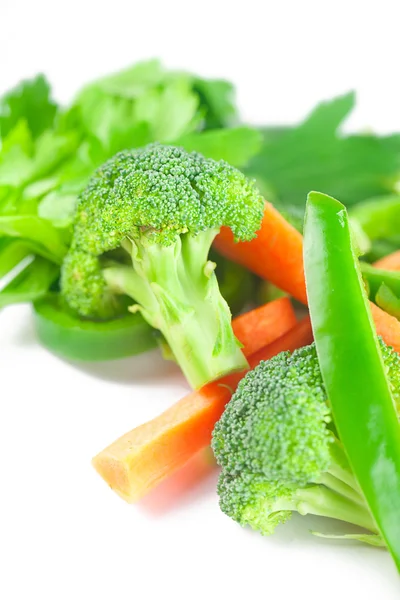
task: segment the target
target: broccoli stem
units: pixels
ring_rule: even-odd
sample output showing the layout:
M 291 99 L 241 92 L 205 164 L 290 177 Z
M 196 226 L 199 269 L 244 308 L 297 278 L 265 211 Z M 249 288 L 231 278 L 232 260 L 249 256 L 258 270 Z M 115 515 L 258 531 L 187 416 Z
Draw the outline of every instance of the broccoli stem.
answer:
M 318 483 L 322 484 L 346 498 L 356 503 L 362 505 L 366 503 L 360 493 L 346 483 L 329 473 L 325 473 L 318 478 Z
M 130 295 L 138 304 L 130 309 L 139 310 L 150 325 L 160 330 L 163 334 L 189 382 L 195 389 L 230 372 L 247 368 L 247 362 L 234 335 L 231 325 L 231 315 L 229 307 L 219 291 L 218 283 L 214 272 L 215 264 L 208 261 L 209 249 L 218 231 L 212 228 L 197 235 L 185 234 L 178 237 L 173 245 L 165 246 L 149 242 L 147 237 L 124 241 L 124 249 L 130 249 L 133 268 L 125 265 L 105 268 L 103 273 L 107 283 L 113 292 Z
M 361 491 L 357 481 L 355 478 L 342 445 L 338 438 L 334 436 L 330 449 L 331 463 L 328 470 L 329 474 L 346 484 L 362 497 Z
M 379 533 L 371 515 L 366 506 L 363 506 L 322 485 L 316 485 L 297 489 L 294 495 L 292 510 L 296 510 L 302 515 L 312 514 L 318 516 L 336 519 L 361 527 L 375 533 Z

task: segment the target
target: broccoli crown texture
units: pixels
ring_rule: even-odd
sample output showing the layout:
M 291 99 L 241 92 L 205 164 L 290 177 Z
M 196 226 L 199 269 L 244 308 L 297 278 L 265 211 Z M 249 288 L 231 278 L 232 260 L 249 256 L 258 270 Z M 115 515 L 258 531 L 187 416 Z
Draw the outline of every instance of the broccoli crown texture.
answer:
M 128 296 L 136 303 L 130 310 L 139 310 L 150 325 L 160 330 L 191 385 L 196 388 L 229 372 L 245 368 L 248 364 L 233 333 L 229 307 L 220 292 L 214 270 L 216 265 L 208 259 L 211 244 L 223 225 L 230 227 L 236 239 L 250 240 L 260 227 L 265 203 L 256 188 L 242 173 L 224 162 L 207 159 L 195 152 L 190 153 L 180 148 L 156 144 L 140 149 L 121 152 L 102 166 L 94 175 L 78 203 L 71 246 L 62 266 L 61 287 L 63 296 L 69 306 L 83 317 L 94 319 L 112 319 L 126 310 Z
M 251 240 L 260 226 L 263 212 L 264 202 L 254 184 L 239 171 L 225 162 L 208 159 L 195 152 L 188 152 L 181 148 L 157 144 L 153 144 L 143 148 L 120 152 L 101 167 L 92 178 L 88 186 L 81 196 L 77 209 L 73 244 L 96 256 L 117 247 L 127 237 L 135 239 L 144 235 L 150 240 L 163 245 L 171 245 L 179 234 L 188 233 L 195 234 L 224 225 L 229 226 L 238 240 Z
M 217 461 L 222 467 L 218 488 L 221 510 L 243 526 L 248 525 L 266 535 L 272 533 L 277 525 L 288 520 L 293 511 L 338 519 L 368 529 L 373 537 L 359 536 L 360 541 L 383 544 L 341 445 L 335 434 L 315 348 L 313 344 L 292 353 L 284 352 L 268 361 L 262 362 L 242 380 L 214 430 L 212 444 Z M 397 407 L 399 407 L 400 379 L 400 355 L 380 341 L 382 356 Z
M 398 415 L 400 415 L 400 355 L 382 341 L 380 340 L 381 351 L 383 360 L 392 394 Z
M 270 479 L 278 479 L 283 482 L 305 483 L 315 478 L 328 467 L 330 460 L 330 447 L 333 437 L 326 425 L 331 420 L 314 344 L 292 353 L 284 352 L 268 361 L 263 361 L 241 381 L 236 392 L 216 426 L 213 435 L 213 448 L 218 462 L 229 474 L 234 475 L 244 472 L 261 474 Z
M 218 490 L 221 510 L 227 515 L 243 526 L 248 525 L 265 535 L 272 533 L 277 525 L 285 523 L 291 518 L 293 507 L 291 503 L 292 499 L 292 493 L 291 488 L 277 482 L 272 483 L 266 480 L 263 476 L 246 473 L 232 477 L 223 471 L 218 482 Z

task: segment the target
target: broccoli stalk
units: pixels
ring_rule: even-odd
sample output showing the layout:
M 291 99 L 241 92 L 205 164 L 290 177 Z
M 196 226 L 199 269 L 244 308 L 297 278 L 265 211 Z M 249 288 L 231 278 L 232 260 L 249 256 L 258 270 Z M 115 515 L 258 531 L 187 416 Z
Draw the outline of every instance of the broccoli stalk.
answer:
M 323 483 L 300 486 L 293 484 L 283 484 L 278 481 L 269 481 L 262 476 L 245 473 L 236 477 L 232 477 L 223 471 L 220 477 L 218 485 L 218 491 L 220 498 L 220 505 L 223 512 L 244 526 L 248 525 L 264 535 L 269 535 L 273 533 L 277 525 L 282 524 L 289 520 L 295 511 L 303 516 L 312 515 L 339 520 L 369 530 L 375 537 L 379 534 L 365 502 L 361 495 L 355 490 L 332 477 L 326 478 Z
M 138 302 L 128 310 L 139 311 L 151 326 L 161 331 L 186 377 L 196 387 L 234 369 L 245 368 L 246 363 L 237 340 L 232 331 L 230 310 L 225 300 L 219 292 L 218 283 L 214 270 L 216 265 L 207 259 L 211 244 L 218 232 L 215 228 L 195 235 L 185 234 L 177 238 L 176 244 L 167 247 L 146 243 L 146 238 L 127 241 L 123 246 L 128 250 L 132 260 L 133 269 L 128 266 L 111 266 L 104 269 L 103 273 L 109 289 L 116 293 L 126 293 Z
M 272 534 L 278 524 L 286 522 L 294 512 L 304 515 L 310 514 L 339 520 L 367 529 L 369 534 L 349 537 L 377 545 L 384 545 L 367 505 L 349 464 L 341 443 L 336 435 L 314 345 L 293 352 L 284 352 L 266 362 L 262 362 L 241 381 L 237 390 L 214 429 L 212 445 L 217 461 L 222 467 L 218 488 L 221 510 L 242 525 L 248 525 L 265 535 Z M 400 356 L 381 342 L 382 355 L 395 401 L 399 407 L 400 382 Z
M 140 311 L 148 323 L 162 332 L 172 352 L 191 385 L 196 388 L 229 372 L 245 368 L 248 364 L 232 331 L 230 309 L 220 292 L 214 271 L 216 264 L 208 260 L 209 250 L 222 225 L 229 226 L 238 240 L 251 240 L 261 223 L 264 202 L 253 184 L 241 173 L 222 161 L 217 162 L 175 147 L 152 145 L 140 150 L 122 152 L 99 169 L 83 194 L 78 205 L 71 248 L 63 264 L 61 285 L 63 294 L 69 306 L 85 318 L 104 319 L 115 317 L 125 306 L 120 295 L 127 295 L 135 301 L 130 311 Z

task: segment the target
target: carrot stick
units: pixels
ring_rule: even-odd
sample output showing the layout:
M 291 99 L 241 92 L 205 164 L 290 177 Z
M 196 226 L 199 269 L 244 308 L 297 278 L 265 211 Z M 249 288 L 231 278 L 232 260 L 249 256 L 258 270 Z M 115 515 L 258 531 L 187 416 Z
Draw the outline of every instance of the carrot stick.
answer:
M 249 242 L 241 242 L 235 243 L 231 230 L 227 228 L 222 228 L 214 243 L 217 250 L 223 255 L 234 261 L 243 265 L 261 277 L 271 282 L 305 304 L 307 304 L 302 252 L 302 235 L 291 225 L 285 219 L 270 203 L 266 203 L 265 211 L 261 227 L 256 238 Z
M 392 315 L 390 315 L 370 301 L 370 307 L 373 319 L 375 323 L 377 334 L 382 337 L 386 344 L 393 347 L 396 352 L 400 353 L 400 321 Z
M 233 330 L 236 336 L 243 345 L 243 353 L 248 357 L 263 347 L 267 345 L 283 334 L 296 324 L 296 317 L 290 300 L 286 297 L 282 297 L 257 308 L 235 318 L 232 323 Z
M 262 348 L 249 357 L 249 361 L 250 369 L 254 369 L 262 360 L 268 360 L 281 352 L 286 351 L 292 352 L 297 349 L 312 343 L 313 337 L 310 318 L 307 316 L 300 321 L 291 329 L 280 337 L 273 341 L 264 348 Z
M 94 467 L 112 489 L 128 502 L 134 502 L 145 495 L 160 482 L 181 467 L 195 454 L 210 443 L 212 430 L 245 372 L 229 375 L 187 395 L 156 418 L 134 429 L 110 445 L 93 459 Z M 312 338 L 310 322 L 307 318 L 273 342 L 250 357 L 250 364 L 253 368 L 261 359 L 267 359 L 284 350 L 292 350 L 311 342 Z
M 400 250 L 390 254 L 375 262 L 374 266 L 380 269 L 397 271 L 400 270 Z
M 267 202 L 261 228 L 256 238 L 249 242 L 234 243 L 233 236 L 229 229 L 223 228 L 214 243 L 218 251 L 225 256 L 243 265 L 263 278 L 268 280 L 307 305 L 307 300 L 303 262 L 303 236 L 289 224 L 271 204 Z M 378 333 L 388 345 L 392 346 L 396 351 L 400 352 L 400 323 L 393 317 L 371 303 L 372 314 Z M 400 264 L 400 252 L 393 254 L 392 264 Z M 382 269 L 383 258 L 379 265 Z

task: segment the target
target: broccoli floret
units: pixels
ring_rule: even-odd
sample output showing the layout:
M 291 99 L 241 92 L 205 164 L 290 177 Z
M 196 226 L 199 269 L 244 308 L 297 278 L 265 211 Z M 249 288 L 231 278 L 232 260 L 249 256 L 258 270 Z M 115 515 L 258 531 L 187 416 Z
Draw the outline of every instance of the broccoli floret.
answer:
M 86 318 L 106 319 L 115 317 L 126 304 L 120 301 L 122 295 L 130 296 L 137 303 L 130 310 L 140 310 L 147 321 L 163 333 L 174 355 L 191 384 L 196 388 L 230 371 L 244 368 L 247 364 L 232 330 L 230 309 L 220 293 L 214 270 L 216 265 L 207 259 L 210 247 L 221 226 L 229 226 L 237 240 L 251 240 L 260 227 L 265 203 L 253 183 L 239 171 L 224 162 L 207 159 L 195 152 L 189 153 L 180 148 L 155 144 L 141 149 L 121 152 L 102 166 L 93 177 L 78 203 L 71 247 L 63 265 L 61 283 L 63 295 L 70 307 Z M 112 251 L 121 247 L 130 258 L 130 264 L 116 260 Z
M 214 430 L 212 444 L 215 456 L 222 469 L 218 487 L 221 510 L 242 525 L 248 525 L 266 535 L 272 533 L 277 525 L 288 520 L 294 511 L 337 519 L 369 529 L 375 535 L 377 530 L 337 435 L 325 391 L 315 348 L 313 344 L 291 353 L 284 352 L 269 360 L 262 362 L 242 380 Z M 398 403 L 400 386 L 400 356 L 380 340 L 384 364 Z
M 218 486 L 221 510 L 244 527 L 249 526 L 263 535 L 271 535 L 277 526 L 288 521 L 294 512 L 298 512 L 301 516 L 313 515 L 341 520 L 364 528 L 376 534 L 376 527 L 366 505 L 360 495 L 345 484 L 341 484 L 341 490 L 337 491 L 337 481 L 332 489 L 329 485 L 315 484 L 301 486 L 294 484 L 285 484 L 280 481 L 267 480 L 263 475 L 245 473 L 232 477 L 223 470 L 219 479 Z

